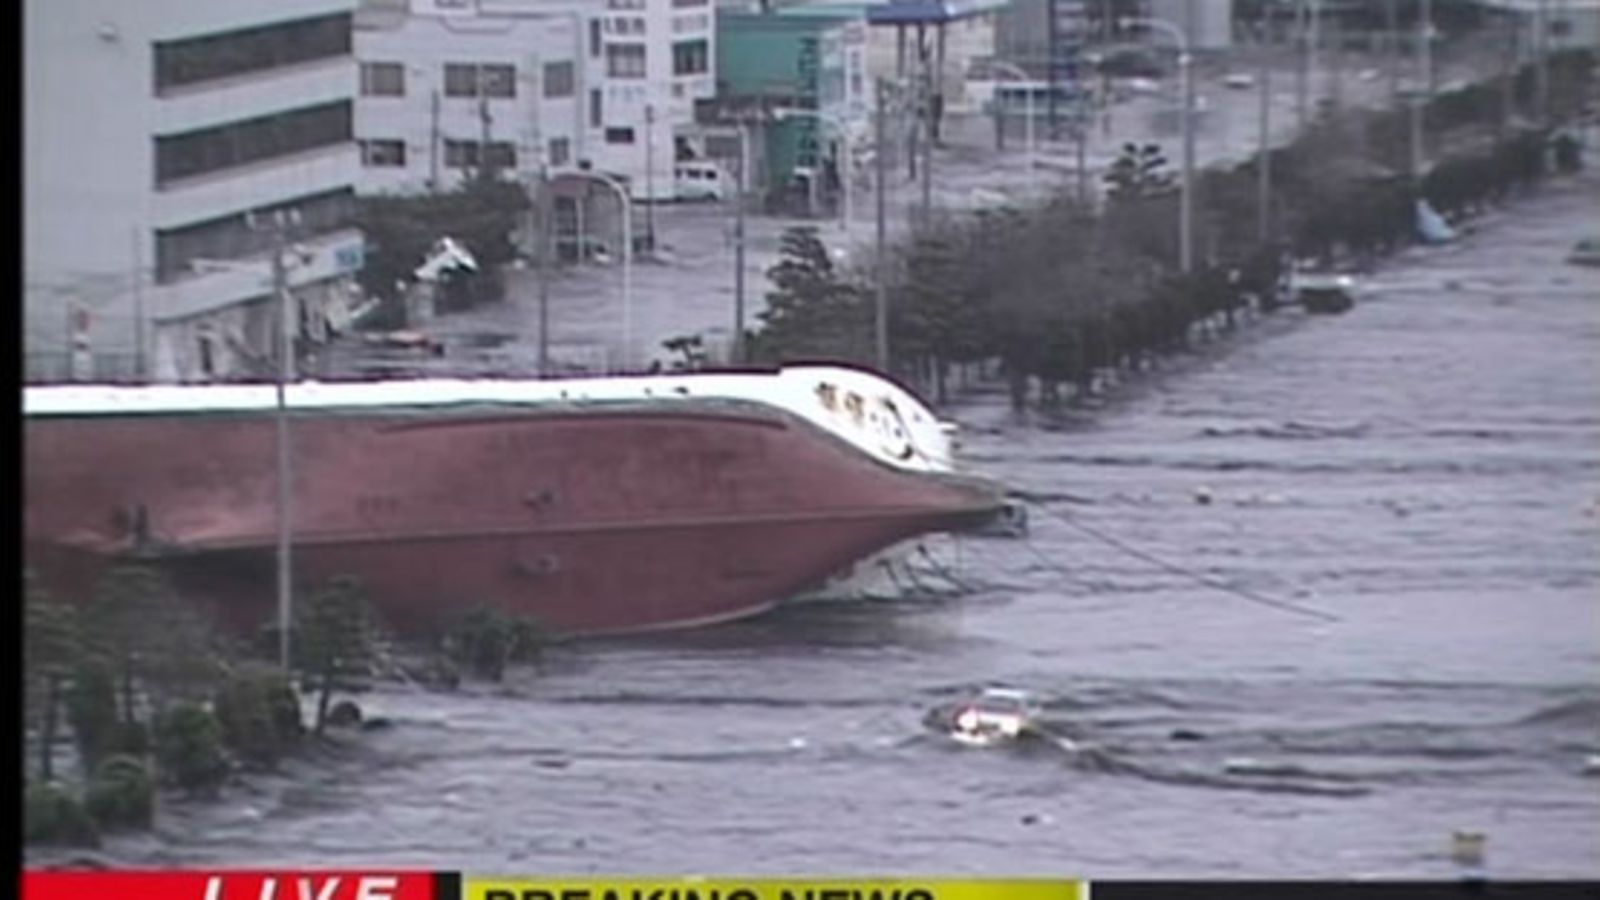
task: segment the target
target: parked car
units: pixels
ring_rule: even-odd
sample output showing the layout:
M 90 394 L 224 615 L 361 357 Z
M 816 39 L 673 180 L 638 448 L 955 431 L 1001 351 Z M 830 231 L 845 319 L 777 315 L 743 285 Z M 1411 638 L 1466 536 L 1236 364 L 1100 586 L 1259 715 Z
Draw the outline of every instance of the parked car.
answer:
M 676 164 L 674 169 L 675 187 L 675 197 L 680 200 L 721 200 L 732 188 L 727 175 L 718 163 L 711 161 L 684 161 Z

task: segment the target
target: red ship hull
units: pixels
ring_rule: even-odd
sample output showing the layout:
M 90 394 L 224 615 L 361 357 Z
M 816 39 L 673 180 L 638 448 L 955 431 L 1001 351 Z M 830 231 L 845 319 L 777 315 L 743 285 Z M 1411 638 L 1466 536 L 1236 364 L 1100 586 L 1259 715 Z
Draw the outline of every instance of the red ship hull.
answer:
M 299 591 L 341 575 L 357 577 L 387 621 L 404 631 L 426 627 L 481 603 L 531 618 L 560 633 L 603 634 L 688 626 L 749 615 L 822 582 L 852 562 L 917 534 L 968 527 L 989 518 L 1004 501 L 997 485 L 964 476 L 907 471 L 885 464 L 799 417 L 761 404 L 706 400 L 663 408 L 646 403 L 518 409 L 483 405 L 421 410 L 303 411 L 292 416 L 294 572 Z M 269 411 L 30 417 L 26 425 L 26 544 L 29 564 L 50 587 L 81 597 L 104 566 L 120 559 L 140 558 L 167 570 L 186 595 L 209 602 L 238 626 L 272 621 L 277 498 L 275 420 Z

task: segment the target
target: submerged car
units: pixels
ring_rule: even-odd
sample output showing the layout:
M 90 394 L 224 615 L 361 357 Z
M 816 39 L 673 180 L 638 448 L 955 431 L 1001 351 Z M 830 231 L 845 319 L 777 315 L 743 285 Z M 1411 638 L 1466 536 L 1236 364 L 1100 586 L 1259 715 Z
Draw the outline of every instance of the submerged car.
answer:
M 1313 272 L 1297 271 L 1292 273 L 1289 282 L 1290 302 L 1299 303 L 1308 313 L 1333 314 L 1346 312 L 1353 307 L 1356 282 L 1351 275 L 1333 272 Z
M 959 743 L 971 746 L 986 746 L 1017 740 L 1034 728 L 1041 711 L 1037 698 L 1029 692 L 1010 688 L 986 688 L 975 698 L 959 705 L 951 712 L 945 726 L 950 736 Z
M 1600 266 L 1600 237 L 1584 238 L 1576 243 L 1567 257 L 1567 262 L 1575 265 Z

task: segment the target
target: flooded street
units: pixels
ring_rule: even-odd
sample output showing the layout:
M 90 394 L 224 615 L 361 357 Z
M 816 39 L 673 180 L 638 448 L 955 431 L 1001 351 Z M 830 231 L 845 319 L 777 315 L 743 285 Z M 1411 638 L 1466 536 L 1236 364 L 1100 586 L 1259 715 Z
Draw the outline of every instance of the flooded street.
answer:
M 541 669 L 449 696 L 387 688 L 362 702 L 396 724 L 331 763 L 309 766 L 297 785 L 231 791 L 224 802 L 167 809 L 155 835 L 112 842 L 111 857 L 146 864 L 433 866 L 483 872 L 1052 874 L 1097 877 L 1453 877 L 1449 840 L 1456 829 L 1484 832 L 1491 877 L 1593 877 L 1600 873 L 1600 779 L 1583 775 L 1585 755 L 1600 752 L 1600 272 L 1561 262 L 1600 206 L 1600 182 L 1560 182 L 1487 218 L 1458 246 L 1414 250 L 1384 264 L 1349 315 L 1309 319 L 1289 312 L 1139 377 L 1097 410 L 1056 419 L 1012 416 L 1001 393 L 976 395 L 956 408 L 969 461 L 1033 499 L 1028 540 L 964 539 L 949 555 L 969 590 L 959 596 L 888 604 L 810 607 L 704 633 L 559 648 Z M 955 748 L 920 725 L 927 708 L 990 681 L 1041 691 L 1053 727 L 1091 749 L 1081 754 Z M 1250 598 L 1200 583 L 1191 574 L 1247 592 Z

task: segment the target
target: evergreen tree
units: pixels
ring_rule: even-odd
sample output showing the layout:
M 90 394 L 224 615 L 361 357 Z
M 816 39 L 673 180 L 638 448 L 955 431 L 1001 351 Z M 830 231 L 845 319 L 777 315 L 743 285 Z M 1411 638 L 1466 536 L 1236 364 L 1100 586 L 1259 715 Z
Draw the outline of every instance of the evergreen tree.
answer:
M 842 278 L 813 226 L 800 226 L 788 229 L 780 239 L 780 261 L 767 272 L 776 289 L 767 294 L 767 309 L 760 314 L 762 329 L 753 336 L 752 357 L 772 362 L 797 359 L 832 359 L 863 363 L 872 358 L 872 309 L 862 288 Z
M 24 669 L 28 718 L 36 723 L 39 731 L 39 775 L 45 782 L 54 778 L 53 757 L 63 686 L 70 674 L 79 651 L 79 626 L 75 608 L 58 600 L 36 583 L 32 573 L 25 573 Z
M 312 731 L 319 736 L 323 733 L 333 690 L 347 686 L 352 676 L 368 674 L 375 655 L 375 631 L 365 594 L 359 583 L 352 578 L 339 578 L 312 594 L 307 602 L 300 604 L 294 644 L 296 666 L 314 683 L 318 697 Z

